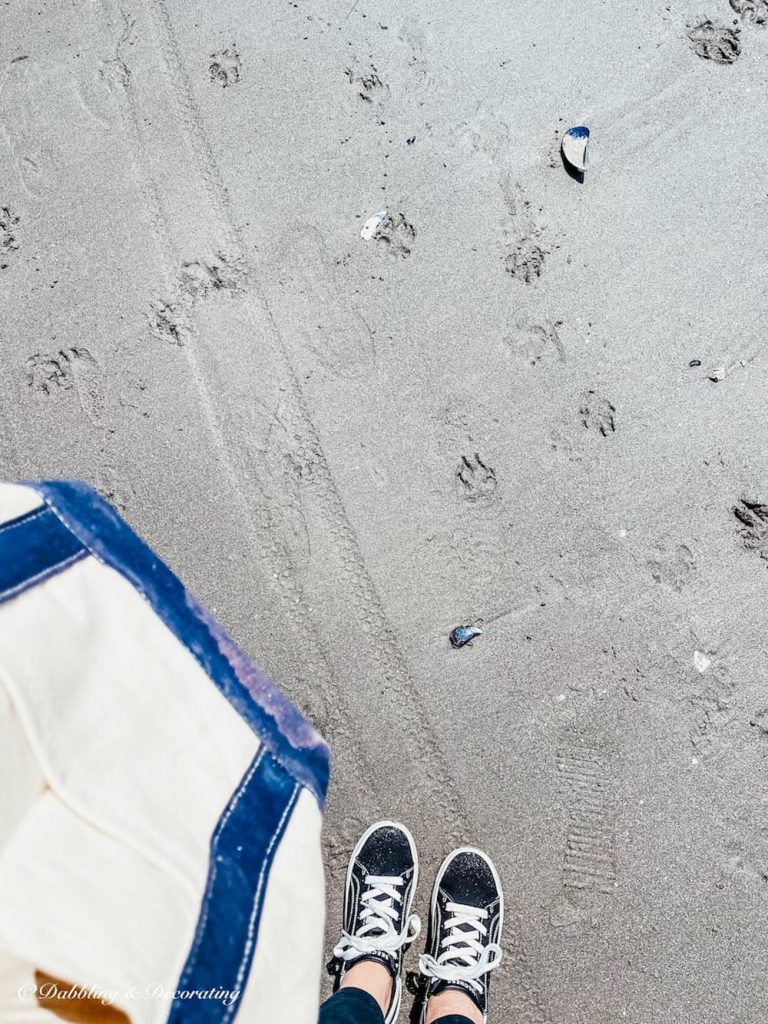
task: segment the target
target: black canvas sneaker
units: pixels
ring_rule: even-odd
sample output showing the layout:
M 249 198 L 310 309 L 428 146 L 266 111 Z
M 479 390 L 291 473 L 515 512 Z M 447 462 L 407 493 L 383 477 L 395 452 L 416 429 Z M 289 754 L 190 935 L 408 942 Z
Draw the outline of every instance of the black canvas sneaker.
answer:
M 339 981 L 351 966 L 365 960 L 380 962 L 387 967 L 393 977 L 393 996 L 384 1021 L 391 1024 L 397 1019 L 402 996 L 401 969 L 404 952 L 421 931 L 421 924 L 417 915 L 411 913 L 418 875 L 418 858 L 414 841 L 409 831 L 398 823 L 384 821 L 372 825 L 359 840 L 351 856 L 347 873 L 343 922 L 340 939 L 333 951 L 333 957 L 339 966 Z
M 437 874 L 432 896 L 428 950 L 419 960 L 420 971 L 428 980 L 421 1018 L 424 1022 L 428 998 L 449 989 L 457 989 L 466 993 L 478 1007 L 486 1021 L 489 989 L 489 972 L 500 965 L 502 953 L 499 943 L 503 921 L 503 896 L 497 871 L 487 855 L 476 849 L 462 848 L 453 852 L 446 858 Z

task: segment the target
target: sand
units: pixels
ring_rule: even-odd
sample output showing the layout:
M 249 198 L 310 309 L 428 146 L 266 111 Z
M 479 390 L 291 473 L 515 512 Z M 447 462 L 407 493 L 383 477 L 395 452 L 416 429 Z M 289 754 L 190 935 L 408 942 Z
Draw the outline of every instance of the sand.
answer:
M 765 316 L 768 35 L 765 0 L 633 4 L 590 1 L 409 4 L 402 0 L 300 0 L 270 4 L 231 0 L 44 0 L 3 6 L 0 60 L 0 300 L 2 307 L 0 466 L 4 478 L 77 477 L 94 482 L 327 735 L 336 767 L 326 826 L 330 937 L 338 927 L 343 866 L 358 832 L 378 816 L 402 818 L 415 832 L 423 859 L 418 908 L 426 917 L 430 874 L 453 844 L 482 844 L 496 860 L 507 890 L 506 961 L 492 981 L 492 1023 L 759 1022 L 765 1018 L 768 888 L 766 653 L 768 561 Z M 566 174 L 558 153 L 561 131 L 579 122 L 591 127 L 591 166 L 581 185 Z M 461 651 L 449 647 L 449 630 L 483 619 L 485 634 Z M 388 211 L 376 238 L 359 237 L 367 218 Z

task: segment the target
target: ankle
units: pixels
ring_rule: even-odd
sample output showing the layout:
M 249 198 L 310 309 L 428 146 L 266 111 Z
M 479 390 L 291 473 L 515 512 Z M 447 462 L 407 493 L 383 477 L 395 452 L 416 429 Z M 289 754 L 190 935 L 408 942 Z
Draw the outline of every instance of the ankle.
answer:
M 457 989 L 447 989 L 428 1000 L 424 1024 L 435 1024 L 440 1018 L 453 1015 L 462 1016 L 468 1019 L 473 1024 L 484 1024 L 483 1015 L 474 1001 L 463 992 Z
M 365 960 L 354 965 L 345 972 L 340 984 L 340 988 L 353 987 L 361 989 L 373 997 L 380 1007 L 385 1017 L 390 1007 L 393 991 L 393 981 L 392 974 L 383 964 L 376 961 Z

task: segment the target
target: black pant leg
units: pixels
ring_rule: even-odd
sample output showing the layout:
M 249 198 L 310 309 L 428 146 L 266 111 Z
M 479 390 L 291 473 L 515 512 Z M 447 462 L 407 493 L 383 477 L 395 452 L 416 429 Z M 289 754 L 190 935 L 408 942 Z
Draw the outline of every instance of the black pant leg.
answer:
M 339 990 L 324 1003 L 320 1008 L 318 1024 L 384 1024 L 384 1017 L 378 1004 L 372 996 L 361 989 L 355 988 L 350 986 Z

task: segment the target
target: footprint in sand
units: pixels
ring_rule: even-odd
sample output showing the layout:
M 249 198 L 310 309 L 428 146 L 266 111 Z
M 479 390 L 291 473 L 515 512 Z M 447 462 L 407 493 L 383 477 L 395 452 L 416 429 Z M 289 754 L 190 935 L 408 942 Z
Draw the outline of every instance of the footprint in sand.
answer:
M 35 353 L 26 362 L 27 385 L 34 394 L 43 399 L 54 399 L 71 390 L 75 390 L 82 409 L 94 426 L 101 426 L 105 404 L 98 363 L 85 347 L 74 347 L 53 353 Z
M 691 49 L 698 57 L 716 64 L 725 65 L 733 64 L 738 58 L 741 52 L 740 29 L 706 19 L 689 26 L 687 33 Z
M 346 68 L 344 73 L 348 80 L 357 90 L 360 100 L 369 103 L 385 99 L 389 93 L 389 86 L 385 83 L 374 64 L 370 64 L 362 69 L 350 67 Z
M 529 285 L 543 274 L 546 252 L 535 235 L 526 235 L 517 241 L 504 257 L 504 270 L 510 277 Z
M 742 545 L 745 549 L 755 551 L 764 559 L 768 560 L 768 506 L 756 499 L 742 497 L 732 509 L 733 514 L 739 524 L 738 530 Z
M 764 26 L 768 21 L 768 0 L 730 0 L 730 4 L 732 8 L 743 20 L 759 26 Z
M 459 495 L 467 500 L 472 501 L 491 498 L 497 489 L 497 480 L 495 472 L 492 467 L 485 463 L 478 454 L 463 456 L 456 472 L 457 487 Z
M 404 258 L 408 257 L 411 253 L 411 246 L 416 237 L 416 229 L 405 217 L 401 212 L 386 217 L 379 226 L 374 236 L 375 241 L 381 243 L 387 247 L 392 254 Z
M 8 261 L 11 256 L 19 247 L 17 236 L 17 230 L 20 220 L 19 216 L 14 214 L 9 207 L 1 207 L 0 212 L 0 270 L 6 269 L 9 265 Z
M 227 88 L 239 82 L 241 77 L 242 63 L 239 53 L 234 45 L 210 55 L 208 69 L 210 81 L 222 87 Z
M 583 399 L 579 411 L 582 424 L 586 429 L 606 437 L 615 432 L 616 428 L 615 423 L 616 408 L 611 402 L 597 394 L 594 390 L 588 390 Z

